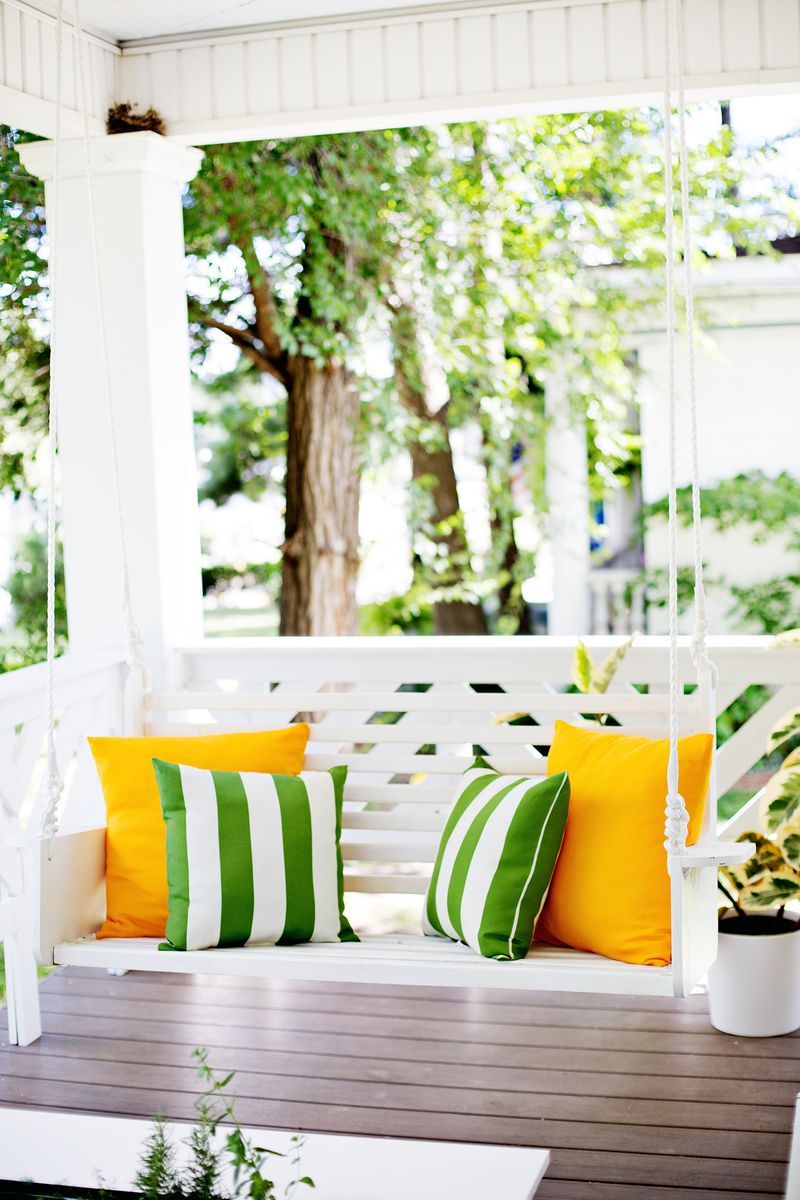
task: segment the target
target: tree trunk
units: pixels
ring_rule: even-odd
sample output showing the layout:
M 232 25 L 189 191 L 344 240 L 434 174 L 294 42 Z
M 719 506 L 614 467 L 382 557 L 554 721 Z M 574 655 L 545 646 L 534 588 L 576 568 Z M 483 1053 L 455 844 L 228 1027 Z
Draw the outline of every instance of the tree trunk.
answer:
M 434 574 L 419 563 L 416 569 L 435 592 L 459 592 L 464 586 L 468 570 L 469 549 L 458 492 L 445 405 L 437 408 L 431 394 L 431 369 L 419 336 L 417 315 L 408 304 L 394 311 L 392 322 L 395 380 L 400 400 L 417 420 L 417 430 L 410 447 L 412 467 L 412 487 L 423 489 L 432 502 L 427 532 L 432 542 L 447 553 L 446 571 Z M 488 634 L 486 617 L 481 604 L 461 599 L 436 598 L 433 605 L 436 634 Z
M 287 453 L 285 542 L 283 547 L 280 634 L 294 636 L 353 635 L 358 631 L 356 589 L 358 569 L 359 458 L 358 443 L 359 397 L 346 368 L 338 364 L 320 368 L 306 357 L 296 356 L 289 363 L 290 382 L 287 406 Z

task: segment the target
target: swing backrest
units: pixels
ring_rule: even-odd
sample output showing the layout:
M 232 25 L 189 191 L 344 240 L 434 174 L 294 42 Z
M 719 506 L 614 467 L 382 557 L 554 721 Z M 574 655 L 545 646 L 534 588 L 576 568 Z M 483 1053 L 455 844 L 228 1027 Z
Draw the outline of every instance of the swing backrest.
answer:
M 478 750 L 503 773 L 544 775 L 556 720 L 655 738 L 667 737 L 667 696 L 663 690 L 664 652 L 639 654 L 634 646 L 607 695 L 567 693 L 574 645 L 498 639 L 476 645 L 474 640 L 436 643 L 365 639 L 359 642 L 291 642 L 219 650 L 212 646 L 181 657 L 181 687 L 154 690 L 143 699 L 144 732 L 177 734 L 215 730 L 274 728 L 302 718 L 312 725 L 305 769 L 320 770 L 345 762 L 349 768 L 345 799 L 343 847 L 347 890 L 392 893 L 424 893 L 455 784 Z M 708 730 L 699 691 L 680 698 L 680 734 Z M 529 724 L 509 724 L 510 717 L 524 712 Z M 599 725 L 601 716 L 618 723 Z

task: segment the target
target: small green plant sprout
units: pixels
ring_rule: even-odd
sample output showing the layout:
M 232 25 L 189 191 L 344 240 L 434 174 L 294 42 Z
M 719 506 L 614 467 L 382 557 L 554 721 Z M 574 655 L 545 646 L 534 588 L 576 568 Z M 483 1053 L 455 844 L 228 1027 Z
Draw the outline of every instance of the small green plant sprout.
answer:
M 743 864 L 736 866 L 724 866 L 720 868 L 719 889 L 739 916 L 745 917 L 751 912 L 777 908 L 777 917 L 782 918 L 786 904 L 800 899 L 800 873 L 797 856 L 798 845 L 794 845 L 794 862 L 789 857 L 790 852 L 785 844 L 771 839 L 756 831 L 748 831 L 739 835 L 738 842 L 753 842 L 756 848 L 754 854 Z
M 198 1075 L 206 1087 L 195 1102 L 197 1123 L 186 1143 L 189 1149 L 189 1161 L 184 1167 L 179 1167 L 163 1116 L 154 1118 L 153 1129 L 145 1145 L 136 1185 L 142 1200 L 278 1200 L 274 1182 L 265 1175 L 265 1165 L 269 1157 L 287 1157 L 295 1175 L 283 1192 L 284 1200 L 290 1200 L 300 1186 L 315 1187 L 313 1180 L 299 1171 L 305 1138 L 299 1134 L 293 1137 L 288 1155 L 254 1145 L 240 1125 L 235 1110 L 235 1098 L 228 1090 L 236 1073 L 221 1076 L 209 1065 L 207 1048 L 197 1048 L 192 1053 L 198 1064 Z M 228 1174 L 232 1181 L 232 1195 L 224 1190 L 223 1179 Z M 221 1125 L 228 1131 L 220 1147 L 218 1140 Z
M 145 1144 L 141 1163 L 135 1181 L 138 1192 L 146 1200 L 168 1200 L 173 1197 L 177 1200 L 185 1194 L 176 1164 L 174 1148 L 170 1141 L 163 1116 L 157 1114 L 153 1122 L 153 1129 Z
M 593 657 L 583 641 L 579 640 L 574 653 L 572 671 L 572 680 L 579 692 L 585 694 L 605 694 L 638 634 L 634 633 L 607 655 L 599 666 L 595 665 Z M 609 714 L 592 714 L 601 724 L 605 724 Z
M 582 640 L 578 641 L 573 657 L 572 668 L 572 681 L 578 691 L 583 694 L 603 694 L 607 691 L 628 651 L 638 634 L 634 633 L 607 655 L 600 665 L 596 666 L 590 651 Z M 498 712 L 493 719 L 493 724 L 504 724 L 526 718 L 531 714 L 521 712 Z M 587 714 L 601 724 L 605 724 L 609 714 Z

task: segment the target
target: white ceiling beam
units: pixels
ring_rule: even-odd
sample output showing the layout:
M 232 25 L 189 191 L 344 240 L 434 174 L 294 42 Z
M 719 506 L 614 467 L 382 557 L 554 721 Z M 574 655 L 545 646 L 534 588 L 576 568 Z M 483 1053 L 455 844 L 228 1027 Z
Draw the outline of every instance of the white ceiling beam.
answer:
M 496 0 L 494 4 L 455 3 L 387 13 L 126 42 L 119 47 L 93 36 L 93 121 L 98 124 L 112 100 L 127 100 L 159 109 L 173 137 L 195 144 L 534 113 L 628 106 L 660 101 L 662 85 L 663 0 Z M 693 99 L 787 92 L 800 89 L 800 0 L 690 0 L 686 5 L 687 93 Z M 0 0 L 2 55 L 0 59 L 0 118 L 46 134 L 52 107 L 52 21 L 19 0 Z
M 119 66 L 119 97 L 156 105 L 174 137 L 195 143 L 364 129 L 406 124 L 633 105 L 660 100 L 662 86 L 663 0 L 529 0 L 525 2 L 453 6 L 326 22 L 298 22 L 280 27 L 125 44 Z M 787 91 L 800 86 L 800 0 L 691 0 L 686 6 L 687 90 L 693 98 Z

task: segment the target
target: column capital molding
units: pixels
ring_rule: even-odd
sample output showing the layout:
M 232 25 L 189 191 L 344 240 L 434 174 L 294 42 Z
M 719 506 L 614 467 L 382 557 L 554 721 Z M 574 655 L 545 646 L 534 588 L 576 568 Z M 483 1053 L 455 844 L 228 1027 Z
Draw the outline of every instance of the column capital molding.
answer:
M 188 182 L 196 175 L 203 158 L 203 151 L 150 131 L 138 131 L 129 133 L 95 136 L 90 139 L 92 150 L 92 167 L 94 175 L 149 174 L 181 185 Z M 54 172 L 54 144 L 51 140 L 19 144 L 17 148 L 21 161 L 32 174 L 46 182 L 51 182 Z M 83 138 L 72 138 L 62 141 L 61 148 L 60 175 L 62 179 L 82 178 L 87 174 Z

